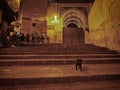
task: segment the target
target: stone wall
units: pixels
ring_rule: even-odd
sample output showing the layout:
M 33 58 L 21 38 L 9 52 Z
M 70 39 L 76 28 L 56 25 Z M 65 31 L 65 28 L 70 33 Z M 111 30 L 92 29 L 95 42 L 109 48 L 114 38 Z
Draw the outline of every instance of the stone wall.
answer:
M 88 38 L 87 42 L 92 43 L 90 44 L 94 44 L 98 46 L 106 47 L 112 50 L 115 50 L 120 51 L 120 8 L 119 10 L 120 4 L 120 0 L 95 0 L 95 1 L 90 11 L 88 19 L 89 27 L 89 31 L 90 29 L 89 33 L 86 38 Z
M 47 0 L 36 0 L 34 3 L 34 0 L 23 0 L 22 13 L 22 27 L 21 32 L 25 34 L 30 33 L 28 34 L 32 34 L 32 32 L 36 32 L 38 35 L 42 35 L 40 34 L 44 32 L 45 34 L 47 30 L 46 15 L 47 17 Z

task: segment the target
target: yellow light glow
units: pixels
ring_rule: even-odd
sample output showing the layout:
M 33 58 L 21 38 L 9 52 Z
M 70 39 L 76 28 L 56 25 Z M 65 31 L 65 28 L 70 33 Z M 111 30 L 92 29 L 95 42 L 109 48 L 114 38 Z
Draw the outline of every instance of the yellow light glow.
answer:
M 54 18 L 52 18 L 51 23 L 53 24 L 57 24 L 58 23 L 58 19 L 57 16 L 54 16 Z

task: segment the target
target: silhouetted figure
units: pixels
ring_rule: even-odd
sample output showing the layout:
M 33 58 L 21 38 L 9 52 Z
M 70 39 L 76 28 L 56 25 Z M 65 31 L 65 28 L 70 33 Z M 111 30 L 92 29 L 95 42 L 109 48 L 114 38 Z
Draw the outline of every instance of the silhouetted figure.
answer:
M 46 40 L 47 38 L 47 43 L 50 43 L 50 39 L 47 35 Z
M 18 43 L 18 39 L 17 32 L 14 32 L 11 38 L 12 38 L 12 44 L 16 46 Z
M 41 43 L 41 36 L 38 36 L 38 41 L 40 45 Z
M 30 37 L 29 33 L 28 32 L 26 35 L 26 41 L 28 44 Z
M 32 42 L 34 43 L 35 38 L 33 33 L 32 35 Z
M 78 70 L 78 66 L 79 68 L 82 72 L 82 59 L 77 59 L 75 64 L 76 68 L 76 70 Z
M 22 44 L 23 43 L 25 39 L 25 35 L 22 33 L 21 32 L 19 36 L 19 40 Z
M 41 36 L 41 43 L 45 43 L 44 42 L 45 37 L 42 35 Z
M 22 34 L 22 38 L 21 38 L 23 42 L 25 40 L 25 36 L 23 32 Z

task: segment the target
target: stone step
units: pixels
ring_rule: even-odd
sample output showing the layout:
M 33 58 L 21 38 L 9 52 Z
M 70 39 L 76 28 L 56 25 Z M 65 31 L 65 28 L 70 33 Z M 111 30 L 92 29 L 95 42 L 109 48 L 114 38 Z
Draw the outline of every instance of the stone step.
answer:
M 13 59 L 15 60 L 11 59 L 1 59 L 0 62 L 0 66 L 30 66 L 33 65 L 31 66 L 42 65 L 66 65 L 75 64 L 76 60 L 77 59 L 73 59 L 70 58 L 66 59 Z M 81 63 L 86 64 L 115 64 L 119 63 L 120 65 L 120 58 L 82 58 L 83 62 Z
M 119 54 L 42 54 L 36 53 L 30 54 L 26 53 L 28 54 L 22 54 L 24 53 L 20 54 L 16 55 L 18 54 L 12 54 L 4 55 L 6 54 L 0 55 L 0 60 L 3 59 L 64 59 L 62 58 L 66 59 L 69 58 L 73 59 L 80 58 L 119 58 L 120 56 Z
M 0 54 L 9 54 L 14 53 L 12 54 L 26 53 L 34 53 L 47 54 L 70 54 L 68 53 L 75 54 L 77 53 L 80 54 L 78 53 L 83 54 L 93 54 L 95 53 L 100 54 L 98 53 L 105 54 L 119 54 L 115 51 L 111 51 L 99 50 L 91 50 L 93 49 L 89 50 L 80 50 L 82 49 L 78 50 L 80 49 L 74 50 L 64 50 L 60 49 L 54 50 L 53 49 L 49 50 L 45 50 L 33 49 L 34 50 L 31 49 L 27 50 L 23 49 L 25 50 L 20 49 L 22 50 L 17 49 L 15 50 L 0 50 Z
M 101 47 L 88 44 L 36 44 L 32 45 L 34 44 L 30 45 L 31 44 L 27 45 L 24 45 L 19 48 L 25 48 L 27 49 L 29 47 L 32 48 L 37 48 L 35 47 L 42 49 L 64 49 L 65 45 L 66 46 L 70 49 L 91 49 L 95 50 L 93 49 L 104 50 L 110 50 L 104 47 Z M 27 48 L 26 48 L 26 47 L 27 47 Z
M 73 65 L 56 65 L 38 66 L 22 66 L 4 67 L 0 67 L 0 86 L 9 86 L 26 85 L 30 85 L 45 84 L 66 83 L 83 82 L 101 81 L 110 80 L 120 80 L 120 72 L 119 67 L 120 69 L 120 64 L 91 64 L 93 65 L 84 64 L 83 66 L 83 70 L 81 71 L 78 70 L 78 71 L 75 70 L 75 66 Z
M 87 51 L 89 50 L 85 51 L 84 49 L 84 51 L 80 50 L 79 51 L 73 50 L 67 51 L 55 50 L 57 51 L 53 50 L 55 51 L 50 50 L 52 51 L 45 50 L 47 51 L 42 50 L 44 51 L 40 50 L 41 51 L 32 51 L 34 50 L 28 51 L 22 51 L 18 50 L 14 51 L 10 50 L 11 51 L 4 51 L 0 52 L 0 55 L 5 54 L 20 54 L 24 53 L 22 54 L 33 53 L 46 54 L 119 54 L 117 52 L 111 51 L 112 52 L 108 51 L 93 51 L 91 50 Z
M 65 54 L 72 53 L 70 54 L 79 53 L 89 53 L 87 54 L 94 53 L 102 53 L 104 54 L 109 53 L 113 54 L 112 53 L 118 54 L 117 53 L 116 51 L 112 51 L 108 49 L 99 47 L 96 46 L 83 44 L 84 45 L 69 45 L 66 50 L 65 48 L 64 50 L 65 46 L 64 44 L 42 44 L 44 45 L 32 46 L 34 45 L 30 46 L 25 46 L 17 47 L 3 48 L 0 49 L 0 54 L 11 54 L 9 53 L 17 54 L 26 52 L 31 53 L 35 52 L 34 53 L 49 54 L 53 54 L 51 53 L 58 54 Z

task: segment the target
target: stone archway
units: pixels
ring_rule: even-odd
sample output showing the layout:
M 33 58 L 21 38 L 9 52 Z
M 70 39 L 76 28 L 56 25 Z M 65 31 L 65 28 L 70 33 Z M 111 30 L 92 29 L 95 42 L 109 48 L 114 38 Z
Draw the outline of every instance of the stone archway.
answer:
M 62 16 L 63 28 L 64 26 L 63 31 L 63 43 L 79 44 L 81 44 L 85 43 L 85 35 L 84 28 L 86 28 L 87 24 L 87 16 L 81 11 L 77 8 L 71 8 L 67 10 Z
M 61 17 L 63 25 L 63 27 L 67 27 L 68 24 L 72 23 L 76 24 L 79 28 L 83 27 L 81 28 L 86 28 L 86 26 L 88 26 L 87 22 L 88 24 L 87 20 L 87 16 L 85 12 L 87 11 L 83 11 L 76 7 L 77 8 L 68 8 L 68 10 L 64 11 L 64 12 Z

